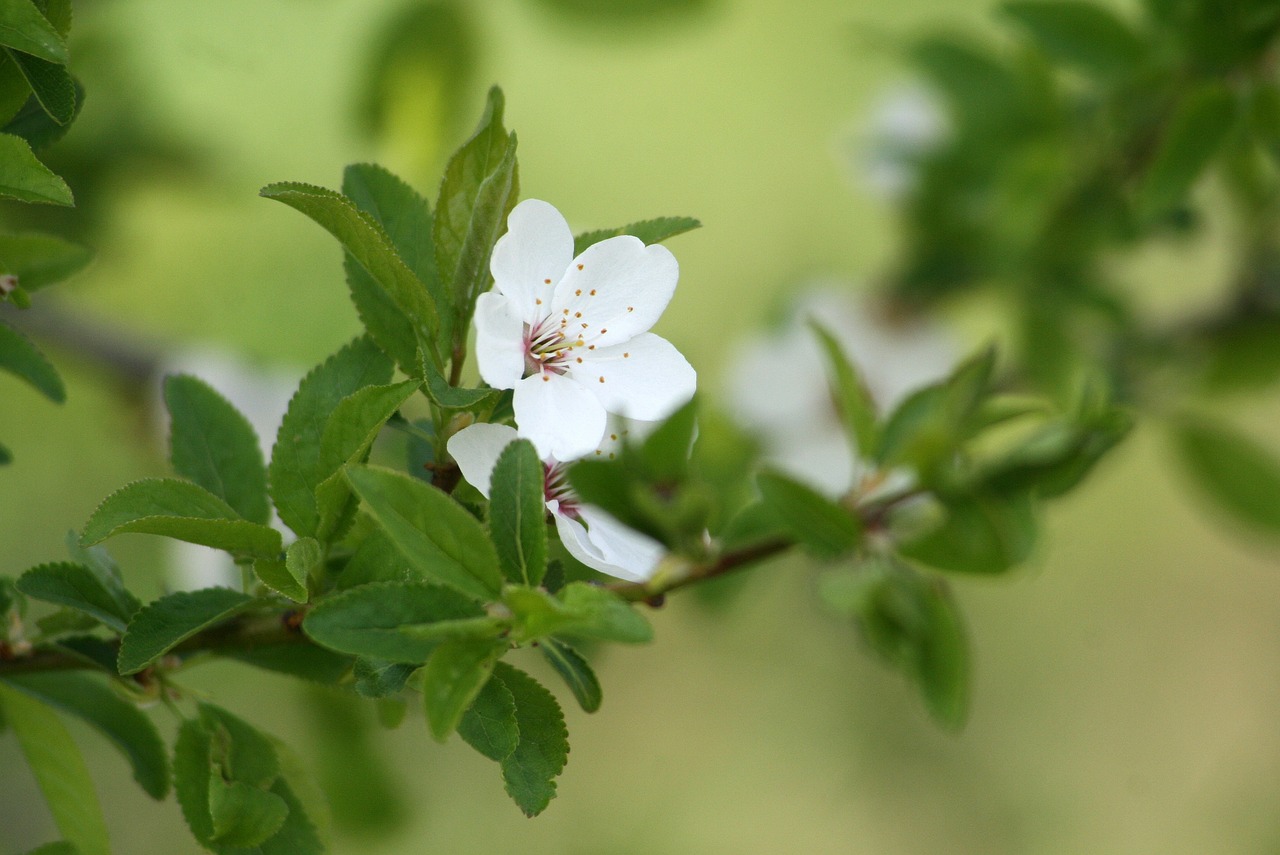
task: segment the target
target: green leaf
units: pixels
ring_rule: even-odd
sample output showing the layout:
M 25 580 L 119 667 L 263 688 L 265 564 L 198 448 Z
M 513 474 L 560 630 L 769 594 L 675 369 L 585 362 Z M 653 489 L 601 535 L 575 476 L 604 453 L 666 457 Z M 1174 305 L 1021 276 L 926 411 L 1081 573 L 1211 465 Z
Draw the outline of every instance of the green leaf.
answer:
M 209 804 L 210 775 L 212 770 L 212 734 L 198 719 L 187 719 L 182 722 L 175 745 L 173 764 L 175 793 L 185 819 L 194 837 L 203 845 L 210 848 L 214 830 Z
M 638 238 L 647 245 L 663 242 L 667 239 L 701 227 L 701 221 L 688 217 L 663 217 L 631 223 L 618 228 L 597 230 L 575 236 L 574 255 L 579 255 L 589 246 L 606 239 L 622 235 L 631 235 Z
M 465 711 L 472 703 L 490 677 L 495 663 L 507 646 L 505 642 L 454 640 L 439 645 L 431 654 L 423 670 L 423 702 L 430 731 L 437 741 L 444 742 L 457 727 Z
M 519 741 L 519 728 L 517 722 L 514 696 L 500 678 L 491 675 L 462 717 L 457 729 L 460 736 L 479 753 L 500 763 L 513 753 Z
M 358 695 L 367 698 L 384 698 L 396 695 L 403 690 L 409 678 L 418 668 L 418 664 L 388 662 L 363 658 L 358 658 L 355 662 L 353 673 L 355 680 L 353 687 Z
M 368 386 L 384 384 L 390 380 L 394 368 L 388 358 L 368 338 L 359 338 L 350 343 L 308 374 L 291 400 L 279 431 L 268 470 L 270 493 L 281 519 L 300 536 L 315 536 L 322 521 L 315 491 L 335 470 L 326 466 L 322 458 L 322 442 L 331 415 L 342 400 Z
M 73 121 L 79 109 L 77 88 L 73 79 L 65 66 L 6 48 L 5 51 L 18 67 L 44 112 L 58 125 L 65 126 Z
M 423 372 L 426 380 L 423 388 L 434 403 L 445 409 L 475 410 L 493 405 L 503 393 L 502 391 L 486 387 L 474 388 L 451 387 L 448 382 L 438 371 L 428 364 L 424 364 Z
M 1061 63 L 1104 78 L 1116 77 L 1133 71 L 1143 58 L 1144 47 L 1141 39 L 1125 21 L 1106 8 L 1090 3 L 1071 0 L 1012 0 L 1003 5 L 1002 12 L 1023 26 L 1049 57 Z
M 295 578 L 286 561 L 278 559 L 266 559 L 260 558 L 253 562 L 254 573 L 261 582 L 273 591 L 297 603 L 305 603 L 309 597 L 304 581 Z
M 942 497 L 942 505 L 947 515 L 942 525 L 901 547 L 902 554 L 939 569 L 964 573 L 992 574 L 1005 572 L 1025 560 L 1030 554 L 1035 542 L 1036 530 L 1034 504 L 1028 495 L 993 496 L 977 494 L 968 496 Z
M 237 556 L 274 558 L 282 548 L 281 534 L 270 527 L 244 520 L 224 501 L 196 484 L 172 479 L 144 479 L 127 485 L 104 499 L 86 524 L 82 539 L 83 544 L 92 545 L 115 535 L 128 532 L 156 534 L 228 551 Z
M 61 404 L 65 399 L 65 388 L 61 379 L 54 367 L 26 337 L 4 323 L 0 323 L 0 369 L 14 374 L 27 382 L 51 400 Z
M 616 594 L 602 587 L 583 582 L 572 582 L 554 596 L 535 588 L 511 586 L 504 592 L 504 601 L 514 614 L 517 624 L 512 636 L 522 642 L 559 634 L 623 643 L 646 643 L 652 640 L 652 628 L 642 614 Z
M 596 712 L 600 708 L 602 701 L 602 689 L 596 676 L 587 661 L 575 650 L 567 644 L 556 639 L 549 638 L 539 645 L 539 649 L 554 669 L 564 680 L 585 712 L 590 713 Z
M 421 582 L 379 582 L 359 586 L 318 601 L 303 622 L 303 631 L 317 643 L 340 652 L 391 662 L 418 664 L 425 661 L 441 640 L 441 636 L 417 637 L 403 631 L 402 627 L 452 623 L 484 616 L 484 611 L 478 604 L 448 588 Z
M 437 266 L 446 288 L 450 291 L 455 309 L 454 345 L 464 340 L 478 294 L 487 289 L 490 279 L 488 265 L 493 246 L 504 229 L 506 217 L 519 197 L 516 158 L 516 138 L 514 133 L 508 134 L 503 126 L 504 99 L 500 88 L 492 87 L 477 130 L 452 157 L 446 169 L 435 211 L 434 238 Z
M 328 686 L 338 683 L 352 670 L 353 661 L 351 657 L 338 654 L 314 645 L 291 643 L 282 643 L 242 649 L 224 650 L 220 655 L 242 662 L 251 666 Z
M 1180 203 L 1231 133 L 1237 119 L 1235 98 L 1229 90 L 1218 84 L 1205 84 L 1188 91 L 1171 120 L 1148 169 L 1138 185 L 1134 204 L 1140 216 L 1150 220 L 1161 216 Z
M 365 502 L 371 513 L 404 556 L 418 571 L 481 601 L 495 598 L 501 589 L 501 573 L 496 552 L 482 525 L 460 505 L 439 489 L 391 470 L 365 466 L 351 466 L 345 471 L 355 491 Z
M 401 259 L 387 234 L 370 215 L 361 210 L 349 199 L 331 190 L 301 183 L 277 183 L 262 188 L 259 195 L 280 201 L 306 215 L 337 238 L 350 257 L 364 269 L 408 321 L 419 344 L 431 344 L 436 362 L 440 364 L 439 346 L 442 329 L 440 311 L 427 287 Z M 390 351 L 398 358 L 408 358 L 405 343 L 397 338 Z M 415 366 L 412 361 L 405 371 L 413 374 Z
M 79 851 L 73 844 L 60 841 L 43 845 L 34 850 L 32 850 L 26 855 L 79 855 Z
M 693 398 L 660 423 L 642 442 L 639 449 L 639 457 L 645 474 L 651 481 L 664 486 L 673 486 L 685 480 L 689 470 L 691 452 L 697 432 L 698 420 L 698 398 Z
M 226 780 L 237 780 L 256 787 L 269 787 L 279 776 L 279 764 L 271 739 L 244 720 L 215 705 L 202 702 L 197 705 L 201 721 L 214 737 L 213 747 L 215 760 L 223 767 L 223 775 Z
M 763 472 L 756 478 L 764 505 L 778 519 L 785 531 L 818 557 L 834 558 L 852 551 L 861 541 L 861 522 L 851 513 L 807 486 L 777 473 Z
M 1280 461 L 1273 453 L 1250 438 L 1222 425 L 1203 420 L 1185 419 L 1173 427 L 1174 448 L 1183 467 L 1202 496 L 1219 509 L 1254 531 L 1273 536 L 1280 534 Z
M 75 100 L 71 117 L 64 122 L 60 122 L 51 116 L 37 99 L 33 97 L 26 99 L 3 126 L 0 132 L 12 134 L 25 140 L 37 152 L 47 148 L 65 137 L 84 106 L 85 91 L 81 82 L 71 77 Z M 0 53 L 5 63 L 0 66 L 0 74 L 4 74 L 3 65 L 12 67 L 26 93 L 30 93 L 30 86 L 8 54 Z
M 62 836 L 84 855 L 109 855 L 110 850 L 107 831 L 93 783 L 79 751 L 63 724 L 46 706 L 7 686 L 0 684 L 0 706 L 9 727 L 16 736 Z
M 29 144 L 23 139 L 11 134 L 0 133 L 0 196 L 5 196 L 25 202 L 72 206 L 74 201 L 71 191 L 64 181 L 36 159 Z
M 165 746 L 150 719 L 133 705 L 123 700 L 100 680 L 82 674 L 50 672 L 7 676 L 3 680 L 14 688 L 43 703 L 80 718 L 96 729 L 119 749 L 131 766 L 134 778 L 146 793 L 157 800 L 163 800 L 169 791 L 169 765 Z
M 494 674 L 510 692 L 515 702 L 519 741 L 514 751 L 501 762 L 506 791 L 527 816 L 534 816 L 544 810 L 556 793 L 554 778 L 559 775 L 567 761 L 568 751 L 567 731 L 561 709 L 554 696 L 529 675 L 504 663 L 496 663 Z
M 544 492 L 544 467 L 533 445 L 526 440 L 517 440 L 504 448 L 494 467 L 491 479 L 490 526 L 498 558 L 503 571 L 510 581 L 535 586 L 540 583 L 545 572 L 547 560 L 546 502 Z
M 32 598 L 68 607 L 87 614 L 117 632 L 123 632 L 139 605 L 138 600 L 117 584 L 112 585 L 83 565 L 67 562 L 57 562 L 39 565 L 25 572 L 17 581 L 17 589 Z
M 121 641 L 118 659 L 119 674 L 127 675 L 141 671 L 183 641 L 240 613 L 255 603 L 253 598 L 241 593 L 223 588 L 209 588 L 196 591 L 174 593 L 156 600 L 141 609 L 133 619 Z
M 267 494 L 267 475 L 257 435 L 249 421 L 226 399 L 202 380 L 188 375 L 169 375 L 164 382 L 164 398 L 170 417 L 170 458 L 175 471 L 227 502 L 242 518 L 265 525 L 270 520 L 270 507 Z
M 50 22 L 30 0 L 0 0 L 0 44 L 53 63 L 65 65 L 69 60 L 67 49 L 62 37 Z
M 852 441 L 853 451 L 856 458 L 866 460 L 873 458 L 879 439 L 876 406 L 867 388 L 861 379 L 857 370 L 834 335 L 815 319 L 810 321 L 810 325 L 826 355 L 831 379 L 832 391 L 839 409 L 842 422 Z
M 212 841 L 223 846 L 238 847 L 255 847 L 276 833 L 283 824 L 288 814 L 288 806 L 279 796 L 237 781 L 225 781 L 216 770 L 210 772 L 209 805 L 213 830 Z
M 22 288 L 28 292 L 33 292 L 66 278 L 85 267 L 92 258 L 92 252 L 85 247 L 52 235 L 28 232 L 26 233 L 0 234 L 0 272 L 17 276 Z
M 255 571 L 263 582 L 279 593 L 299 603 L 307 602 L 308 595 L 308 581 L 323 568 L 324 549 L 314 538 L 302 537 L 288 546 L 284 561 L 268 560 L 255 562 Z

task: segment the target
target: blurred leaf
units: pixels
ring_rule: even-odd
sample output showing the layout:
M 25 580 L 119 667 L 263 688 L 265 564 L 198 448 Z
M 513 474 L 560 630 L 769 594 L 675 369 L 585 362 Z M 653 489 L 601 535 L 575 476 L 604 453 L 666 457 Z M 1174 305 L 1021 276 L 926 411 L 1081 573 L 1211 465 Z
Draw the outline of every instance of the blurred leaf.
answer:
M 96 729 L 119 749 L 131 766 L 134 778 L 146 793 L 157 800 L 165 799 L 169 789 L 169 766 L 166 748 L 150 719 L 132 704 L 125 701 L 99 680 L 80 674 L 52 672 L 6 676 L 3 681 L 43 703 L 80 718 Z
M 618 228 L 597 230 L 583 233 L 575 237 L 574 256 L 580 255 L 587 247 L 606 239 L 622 235 L 630 235 L 638 238 L 647 245 L 660 243 L 668 239 L 701 227 L 701 222 L 695 218 L 685 217 L 662 217 L 632 223 Z
M 1273 536 L 1280 534 L 1280 462 L 1274 454 L 1250 438 L 1224 426 L 1206 421 L 1186 419 L 1173 427 L 1174 446 L 1183 467 L 1201 494 L 1219 509 L 1253 530 Z
M 390 470 L 365 466 L 353 466 L 345 469 L 353 488 L 401 552 L 418 571 L 481 601 L 495 598 L 501 588 L 501 573 L 497 554 L 483 526 L 459 504 L 437 488 Z
M 70 206 L 75 205 L 72 194 L 66 183 L 36 159 L 29 144 L 22 138 L 9 134 L 0 133 L 0 196 L 5 196 L 25 202 Z
M 394 370 L 391 361 L 367 338 L 362 337 L 353 341 L 310 372 L 302 381 L 291 401 L 281 424 L 268 469 L 270 493 L 282 521 L 300 535 L 316 535 L 321 522 L 315 491 L 335 470 L 326 467 L 322 459 L 322 440 L 331 415 L 342 400 L 368 386 L 388 383 Z
M 210 842 L 229 847 L 256 847 L 279 830 L 288 815 L 288 807 L 279 796 L 238 781 L 225 781 L 215 769 L 210 775 L 209 803 L 213 832 Z
M 501 680 L 514 699 L 519 739 L 514 751 L 501 761 L 506 791 L 527 816 L 534 816 L 544 810 L 556 793 L 555 779 L 566 765 L 569 748 L 563 714 L 554 696 L 527 674 L 505 663 L 496 663 L 494 677 Z
M 31 92 L 30 88 L 17 66 L 5 51 L 0 51 L 0 129 L 18 114 L 29 103 Z
M 118 659 L 119 674 L 129 675 L 143 670 L 181 642 L 244 611 L 256 602 L 252 597 L 226 588 L 209 588 L 196 591 L 169 594 L 145 606 L 135 615 L 121 641 Z
M 489 678 L 496 661 L 507 646 L 505 642 L 461 640 L 443 642 L 431 654 L 423 670 L 423 702 L 430 731 L 437 741 L 444 742 L 457 727 L 465 711 L 472 703 Z
M 62 37 L 46 17 L 28 0 L 3 0 L 0 4 L 0 44 L 53 63 L 64 65 L 69 61 L 67 49 Z
M 691 453 L 698 427 L 698 400 L 695 396 L 659 424 L 644 438 L 639 447 L 639 459 L 645 474 L 651 482 L 664 486 L 676 485 L 685 480 L 689 474 Z
M 763 472 L 756 477 L 765 508 L 775 516 L 784 530 L 815 555 L 825 558 L 834 558 L 850 552 L 860 544 L 862 535 L 860 521 L 850 512 L 803 484 L 775 472 Z
M 43 845 L 31 851 L 26 855 L 79 855 L 79 850 L 72 844 L 60 841 Z
M 479 753 L 500 763 L 511 755 L 519 741 L 519 736 L 514 695 L 498 677 L 491 676 L 478 693 L 470 706 L 464 713 L 457 728 L 460 736 Z
M 267 475 L 257 435 L 248 420 L 226 399 L 202 380 L 188 375 L 170 375 L 164 379 L 164 398 L 170 417 L 170 459 L 176 473 L 189 479 L 225 501 L 246 520 L 263 524 L 269 523 L 270 509 L 267 493 Z
M 74 100 L 70 116 L 61 121 L 47 113 L 43 105 L 34 95 L 26 100 L 8 119 L 0 128 L 0 132 L 12 134 L 26 140 L 33 150 L 40 151 L 60 141 L 68 132 L 82 110 L 85 98 L 85 89 L 78 79 L 70 78 Z M 29 90 L 25 77 L 19 73 L 24 85 Z
M 357 658 L 352 672 L 355 679 L 353 687 L 358 695 L 365 698 L 384 698 L 396 695 L 403 690 L 409 678 L 420 666 L 415 663 L 407 663 L 389 662 L 364 658 Z
M 815 318 L 810 325 L 825 353 L 831 379 L 832 391 L 838 405 L 843 424 L 851 439 L 855 458 L 872 459 L 879 439 L 875 404 L 865 384 L 837 338 Z
M 587 661 L 569 645 L 554 638 L 548 638 L 539 645 L 539 649 L 557 673 L 562 677 L 584 711 L 590 713 L 596 712 L 600 708 L 602 701 L 602 689 L 596 676 Z
M 1116 77 L 1131 72 L 1143 58 L 1144 47 L 1141 39 L 1125 21 L 1104 7 L 1080 0 L 1010 0 L 1003 4 L 1002 11 L 1025 28 L 1049 57 L 1061 63 L 1104 78 Z
M 274 645 L 261 645 L 250 648 L 225 650 L 219 654 L 258 668 L 324 685 L 334 685 L 352 670 L 353 658 L 338 654 L 317 646 L 308 644 L 283 643 Z
M 0 370 L 8 371 L 24 380 L 54 402 L 61 403 L 65 401 L 65 388 L 61 379 L 56 370 L 25 336 L 4 323 L 0 323 Z
M 0 685 L 0 703 L 6 722 L 15 735 L 40 788 L 60 833 L 84 855 L 109 855 L 110 849 L 107 831 L 93 783 L 79 751 L 63 724 L 48 707 L 5 685 Z
M 6 48 L 5 51 L 17 66 L 29 84 L 35 97 L 42 108 L 56 124 L 66 126 L 74 120 L 79 108 L 76 83 L 64 66 Z
M 1208 354 L 1201 383 L 1206 391 L 1218 393 L 1258 393 L 1280 380 L 1280 318 L 1267 315 L 1254 317 L 1241 317 L 1234 322 L 1208 333 L 1204 342 Z
M 29 232 L 13 234 L 0 234 L 0 271 L 17 276 L 24 290 L 33 292 L 66 278 L 83 268 L 92 258 L 92 252 L 86 248 L 56 236 Z
M 1170 122 L 1148 169 L 1136 189 L 1135 206 L 1140 215 L 1147 219 L 1154 219 L 1165 214 L 1184 199 L 1193 184 L 1205 170 L 1236 124 L 1236 107 L 1234 95 L 1222 85 L 1210 83 L 1201 85 L 1187 92 Z
M 26 571 L 17 581 L 17 589 L 32 598 L 68 607 L 89 615 L 117 632 L 123 632 L 129 621 L 140 605 L 137 599 L 117 584 L 111 585 L 85 566 L 67 561 L 39 565 Z
M 1021 110 L 1022 90 L 1015 74 L 989 50 L 963 41 L 944 37 L 929 37 L 919 41 L 912 47 L 911 58 L 915 64 L 950 102 L 953 115 L 964 125 L 982 129 L 997 128 L 1008 131 Z
M 904 555 L 936 568 L 953 572 L 986 574 L 1003 573 L 1028 558 L 1035 541 L 1036 527 L 1033 501 L 1025 494 L 994 496 L 976 494 L 939 498 L 946 513 L 945 522 L 921 537 L 904 544 L 900 551 Z
M 504 601 L 514 614 L 518 625 L 513 635 L 521 641 L 535 640 L 555 634 L 632 644 L 647 643 L 653 639 L 652 628 L 642 614 L 616 594 L 602 587 L 583 582 L 572 582 L 553 596 L 539 589 L 511 586 L 504 593 Z
M 493 541 L 501 567 L 508 581 L 535 586 L 541 583 L 547 565 L 547 514 L 544 484 L 544 467 L 533 445 L 527 440 L 516 440 L 503 449 L 494 467 L 491 478 L 490 525 Z
M 287 789 L 280 792 L 286 803 L 291 806 L 290 813 L 296 819 L 301 816 L 314 834 L 321 852 L 329 852 L 332 847 L 332 828 L 333 822 L 329 805 L 323 789 L 296 752 L 287 745 L 269 736 L 279 762 L 281 782 Z
M 645 26 L 671 22 L 704 12 L 712 7 L 717 0 L 533 0 L 543 7 L 574 22 L 607 27 L 617 33 L 630 35 Z
M 130 532 L 160 535 L 228 551 L 237 556 L 274 558 L 282 548 L 281 534 L 270 527 L 244 520 L 222 500 L 198 485 L 173 479 L 144 479 L 127 485 L 104 499 L 86 524 L 82 539 L 83 545 L 92 545 L 115 535 Z

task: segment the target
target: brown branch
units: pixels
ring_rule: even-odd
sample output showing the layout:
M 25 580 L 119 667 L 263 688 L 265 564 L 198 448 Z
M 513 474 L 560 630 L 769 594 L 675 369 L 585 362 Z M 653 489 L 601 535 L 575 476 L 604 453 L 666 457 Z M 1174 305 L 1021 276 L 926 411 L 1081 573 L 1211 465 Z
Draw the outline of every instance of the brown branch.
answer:
M 792 541 L 779 539 L 767 541 L 722 555 L 714 561 L 693 566 L 686 574 L 668 583 L 656 586 L 646 583 L 618 582 L 604 587 L 631 602 L 644 602 L 653 607 L 662 605 L 666 594 L 672 591 L 723 576 L 765 559 L 781 554 L 795 545 Z

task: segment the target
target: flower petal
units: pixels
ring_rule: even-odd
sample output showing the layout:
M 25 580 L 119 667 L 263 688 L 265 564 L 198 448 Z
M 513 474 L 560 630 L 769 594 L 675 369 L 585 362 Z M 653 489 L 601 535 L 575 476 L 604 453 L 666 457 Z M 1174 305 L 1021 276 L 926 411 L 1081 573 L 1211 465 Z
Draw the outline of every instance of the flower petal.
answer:
M 563 462 L 576 459 L 594 451 L 603 437 L 606 425 L 606 412 L 592 392 L 567 375 L 544 372 L 521 380 L 515 387 L 513 406 L 520 435 L 531 440 L 544 460 L 551 458 Z
M 584 505 L 579 508 L 579 517 L 587 526 L 586 537 L 608 567 L 595 567 L 603 572 L 631 581 L 644 582 L 651 578 L 665 552 L 663 545 L 649 537 L 626 526 L 604 511 L 594 506 Z
M 587 343 L 603 346 L 624 342 L 654 325 L 670 301 L 677 283 L 679 273 L 677 260 L 666 248 L 659 245 L 646 246 L 634 236 L 617 236 L 592 245 L 574 260 L 554 291 L 553 306 L 565 324 L 565 332 L 571 336 L 576 335 Z
M 524 374 L 524 323 L 516 311 L 516 307 L 509 298 L 495 291 L 490 291 L 478 296 L 474 318 L 476 329 L 475 349 L 479 372 L 484 381 L 494 388 L 513 389 Z
M 452 436 L 447 443 L 448 452 L 455 459 L 464 478 L 488 499 L 492 471 L 503 449 L 518 438 L 517 432 L 514 428 L 504 425 L 484 423 L 478 423 L 467 427 Z
M 570 373 L 593 392 L 607 411 L 638 420 L 655 420 L 665 418 L 691 398 L 696 388 L 696 372 L 670 342 L 656 335 L 644 333 L 625 343 L 584 353 L 583 363 L 571 366 Z
M 542 200 L 526 199 L 513 208 L 508 217 L 508 231 L 496 242 L 490 261 L 490 269 L 495 281 L 495 289 L 513 300 L 523 321 L 533 322 L 537 297 L 549 300 L 555 286 L 565 274 L 573 255 L 573 235 L 565 219 L 554 206 Z

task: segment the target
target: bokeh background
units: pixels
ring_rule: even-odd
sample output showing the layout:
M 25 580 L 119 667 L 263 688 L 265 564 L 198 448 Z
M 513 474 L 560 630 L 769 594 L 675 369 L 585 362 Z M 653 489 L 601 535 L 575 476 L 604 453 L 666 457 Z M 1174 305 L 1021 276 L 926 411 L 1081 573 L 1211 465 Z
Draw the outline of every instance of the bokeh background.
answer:
M 809 566 L 777 560 L 721 596 L 676 596 L 655 616 L 656 644 L 608 651 L 598 664 L 607 701 L 592 717 L 566 704 L 573 751 L 550 810 L 527 821 L 503 794 L 497 768 L 459 743 L 434 744 L 415 709 L 398 729 L 382 730 L 364 706 L 333 707 L 300 683 L 216 663 L 189 672 L 184 682 L 291 744 L 336 794 L 337 853 L 505 853 L 570 855 L 692 853 L 1280 853 L 1280 550 L 1242 534 L 1194 501 L 1156 431 L 1142 426 L 1084 487 L 1051 509 L 1036 559 L 1007 578 L 957 580 L 977 662 L 972 715 L 962 734 L 944 734 L 927 719 L 910 687 L 863 652 L 854 631 L 820 610 Z M 357 333 L 336 244 L 302 216 L 255 196 L 260 185 L 283 179 L 337 186 L 345 163 L 378 159 L 432 195 L 444 153 L 464 137 L 491 82 L 502 83 L 520 143 L 522 193 L 554 202 L 580 230 L 673 213 L 699 216 L 706 227 L 670 242 L 682 265 L 681 287 L 659 329 L 686 353 L 713 397 L 737 338 L 768 322 L 785 294 L 820 276 L 864 287 L 895 252 L 893 208 L 868 188 L 853 151 L 881 97 L 908 74 L 897 50 L 905 38 L 932 27 L 996 35 L 992 3 L 972 0 L 649 0 L 498 0 L 461 4 L 453 35 L 432 44 L 402 0 L 87 0 L 76 4 L 73 65 L 89 92 L 82 118 L 50 161 L 75 187 L 82 207 L 60 221 L 41 211 L 39 226 L 75 232 L 98 252 L 94 266 L 42 298 L 150 353 L 216 346 L 268 371 L 301 372 Z M 67 349 L 52 353 L 69 380 L 68 403 L 57 408 L 4 378 L 0 429 L 17 460 L 0 474 L 0 573 L 61 557 L 61 542 L 113 488 L 164 471 L 164 447 L 150 403 L 101 363 Z M 154 804 L 128 783 L 125 763 L 94 735 L 71 721 L 100 789 L 117 853 L 196 853 L 175 803 Z M 1201 301 L 1222 278 L 1223 230 L 1122 262 L 1153 314 Z M 55 835 L 13 740 L 0 738 L 0 851 L 20 852 Z M 168 556 L 155 539 L 126 535 L 111 546 L 133 587 L 149 597 L 163 590 Z M 1280 400 L 1234 403 L 1227 417 L 1277 444 Z M 972 344 L 1000 329 L 987 306 L 959 304 L 949 319 Z M 351 763 L 357 744 L 368 744 L 380 763 Z M 174 718 L 157 708 L 155 718 L 169 734 Z

